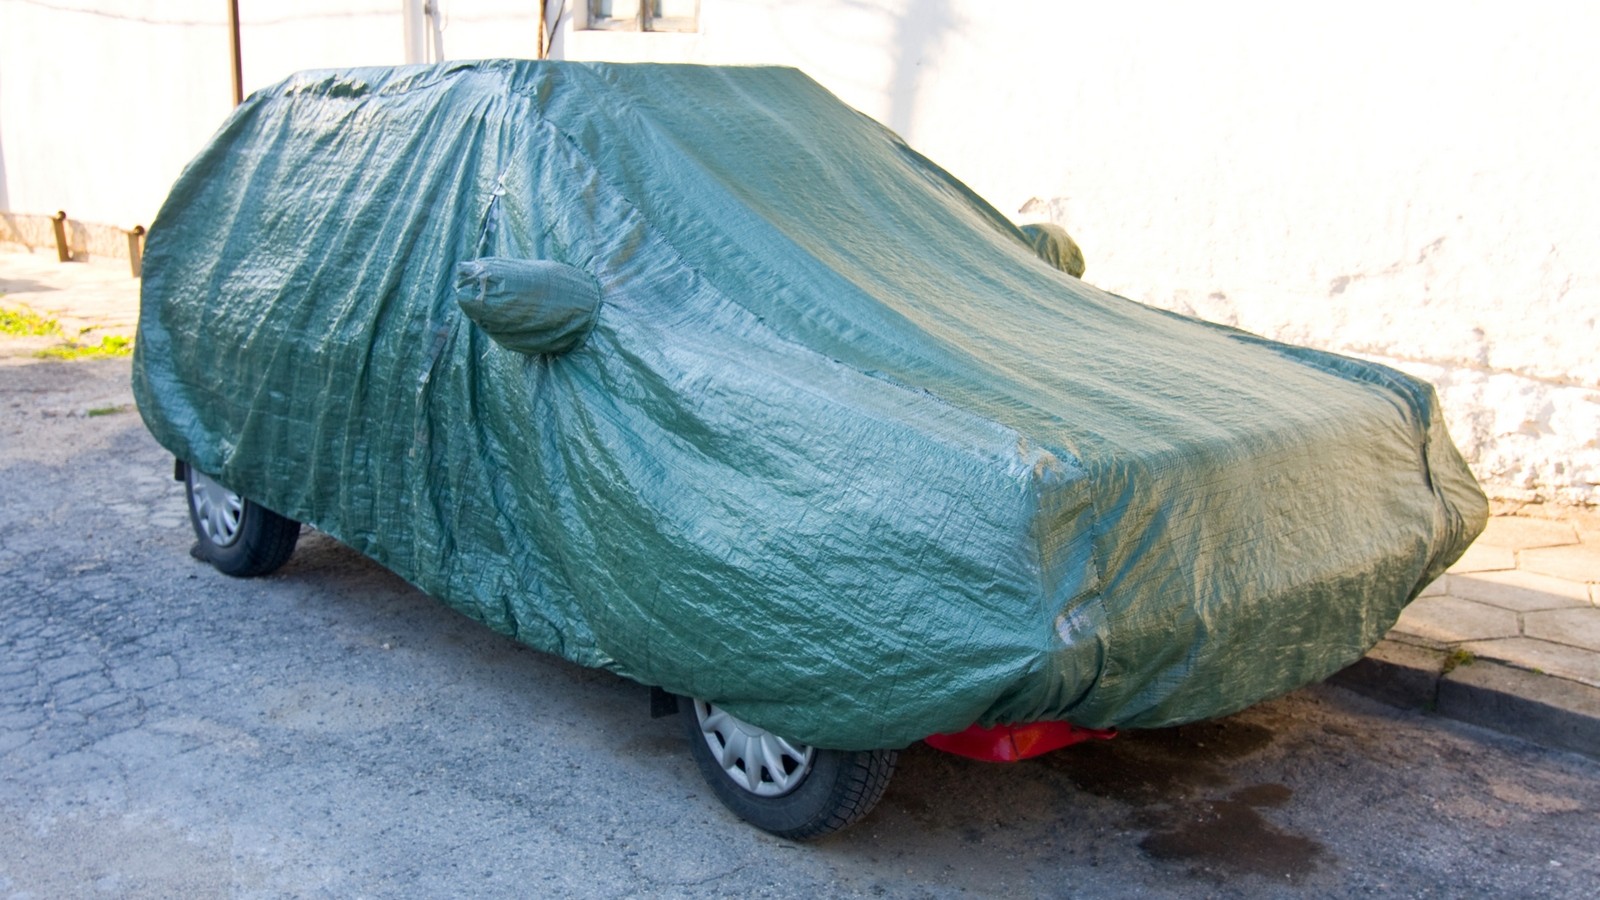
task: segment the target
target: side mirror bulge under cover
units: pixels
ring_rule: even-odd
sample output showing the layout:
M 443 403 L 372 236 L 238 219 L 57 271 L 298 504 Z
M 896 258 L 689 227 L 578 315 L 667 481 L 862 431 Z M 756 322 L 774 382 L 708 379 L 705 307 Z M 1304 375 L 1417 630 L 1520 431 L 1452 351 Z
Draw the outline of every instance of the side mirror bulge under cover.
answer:
M 457 264 L 456 300 L 466 315 L 503 347 L 526 354 L 560 354 L 580 347 L 594 325 L 600 302 L 600 285 L 590 273 L 576 267 L 554 261 L 484 257 Z

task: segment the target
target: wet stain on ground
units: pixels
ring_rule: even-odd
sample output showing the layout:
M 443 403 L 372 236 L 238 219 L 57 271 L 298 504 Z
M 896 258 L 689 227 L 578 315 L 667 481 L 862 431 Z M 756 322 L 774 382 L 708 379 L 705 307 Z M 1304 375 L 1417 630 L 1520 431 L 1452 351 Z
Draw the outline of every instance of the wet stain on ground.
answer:
M 1180 804 L 1171 809 L 1165 826 L 1149 833 L 1140 843 L 1141 849 L 1153 859 L 1189 864 L 1191 875 L 1219 878 L 1251 873 L 1297 884 L 1316 869 L 1324 851 L 1319 842 L 1275 827 L 1258 812 L 1258 808 L 1283 806 L 1292 794 L 1283 785 L 1265 784 L 1244 788 L 1223 799 Z
M 1190 876 L 1210 880 L 1252 874 L 1297 884 L 1316 869 L 1327 853 L 1317 840 L 1281 829 L 1266 819 L 1260 810 L 1286 807 L 1293 795 L 1290 788 L 1276 783 L 1253 784 L 1226 792 L 1236 783 L 1226 763 L 1248 757 L 1271 745 L 1275 735 L 1268 726 L 1227 719 L 1167 729 L 1126 733 L 1114 741 L 1082 744 L 1040 759 L 1083 791 L 1131 806 L 1131 823 L 1147 833 L 1138 846 L 1152 860 L 1186 865 Z
M 1219 760 L 1232 760 L 1250 755 L 1268 746 L 1276 735 L 1264 726 L 1248 722 L 1232 720 L 1217 720 L 1135 734 L 1140 743 L 1170 751 Z
M 1274 734 L 1265 727 L 1249 723 L 1224 720 L 1160 730 L 1129 732 L 1112 741 L 1086 743 L 1040 758 L 1042 763 L 1058 770 L 1084 792 L 1138 806 L 1170 802 L 1197 789 L 1226 787 L 1231 781 L 1219 762 L 1248 756 L 1270 744 Z
M 1230 799 L 1258 808 L 1272 808 L 1284 806 L 1292 796 L 1292 791 L 1285 786 L 1278 784 L 1260 784 L 1246 787 L 1234 792 Z

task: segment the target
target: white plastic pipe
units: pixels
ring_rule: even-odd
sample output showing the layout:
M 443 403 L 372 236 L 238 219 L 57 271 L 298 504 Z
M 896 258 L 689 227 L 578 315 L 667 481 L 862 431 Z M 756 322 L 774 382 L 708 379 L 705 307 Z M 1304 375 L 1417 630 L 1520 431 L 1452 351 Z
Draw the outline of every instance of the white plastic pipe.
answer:
M 427 62 L 427 54 L 425 38 L 425 27 L 427 15 L 425 8 L 425 0 L 403 0 L 403 24 L 405 44 L 405 63 L 410 64 Z

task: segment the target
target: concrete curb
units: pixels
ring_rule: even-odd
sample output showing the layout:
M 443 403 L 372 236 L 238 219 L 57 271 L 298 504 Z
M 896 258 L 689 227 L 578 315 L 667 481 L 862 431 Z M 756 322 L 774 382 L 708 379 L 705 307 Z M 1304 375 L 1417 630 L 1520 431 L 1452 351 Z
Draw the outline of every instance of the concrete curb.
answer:
M 1422 710 L 1505 733 L 1546 746 L 1600 759 L 1600 688 L 1486 660 L 1460 660 L 1458 652 L 1385 640 L 1361 660 L 1331 677 L 1327 682 L 1393 706 Z

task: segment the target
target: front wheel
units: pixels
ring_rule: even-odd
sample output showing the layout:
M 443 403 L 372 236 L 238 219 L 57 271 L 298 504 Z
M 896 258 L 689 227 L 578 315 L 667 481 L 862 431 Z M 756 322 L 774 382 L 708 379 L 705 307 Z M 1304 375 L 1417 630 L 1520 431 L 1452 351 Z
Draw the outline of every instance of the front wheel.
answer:
M 296 545 L 300 528 L 299 523 L 279 515 L 229 490 L 191 465 L 183 465 L 185 490 L 191 522 L 197 538 L 194 554 L 225 574 L 237 577 L 254 577 L 269 574 L 280 567 L 288 560 Z
M 809 840 L 843 829 L 864 817 L 878 803 L 894 771 L 898 755 L 896 750 L 844 751 L 821 749 L 790 741 L 741 720 L 703 699 L 680 698 L 681 717 L 698 767 L 720 801 L 746 822 L 778 836 L 795 840 Z

